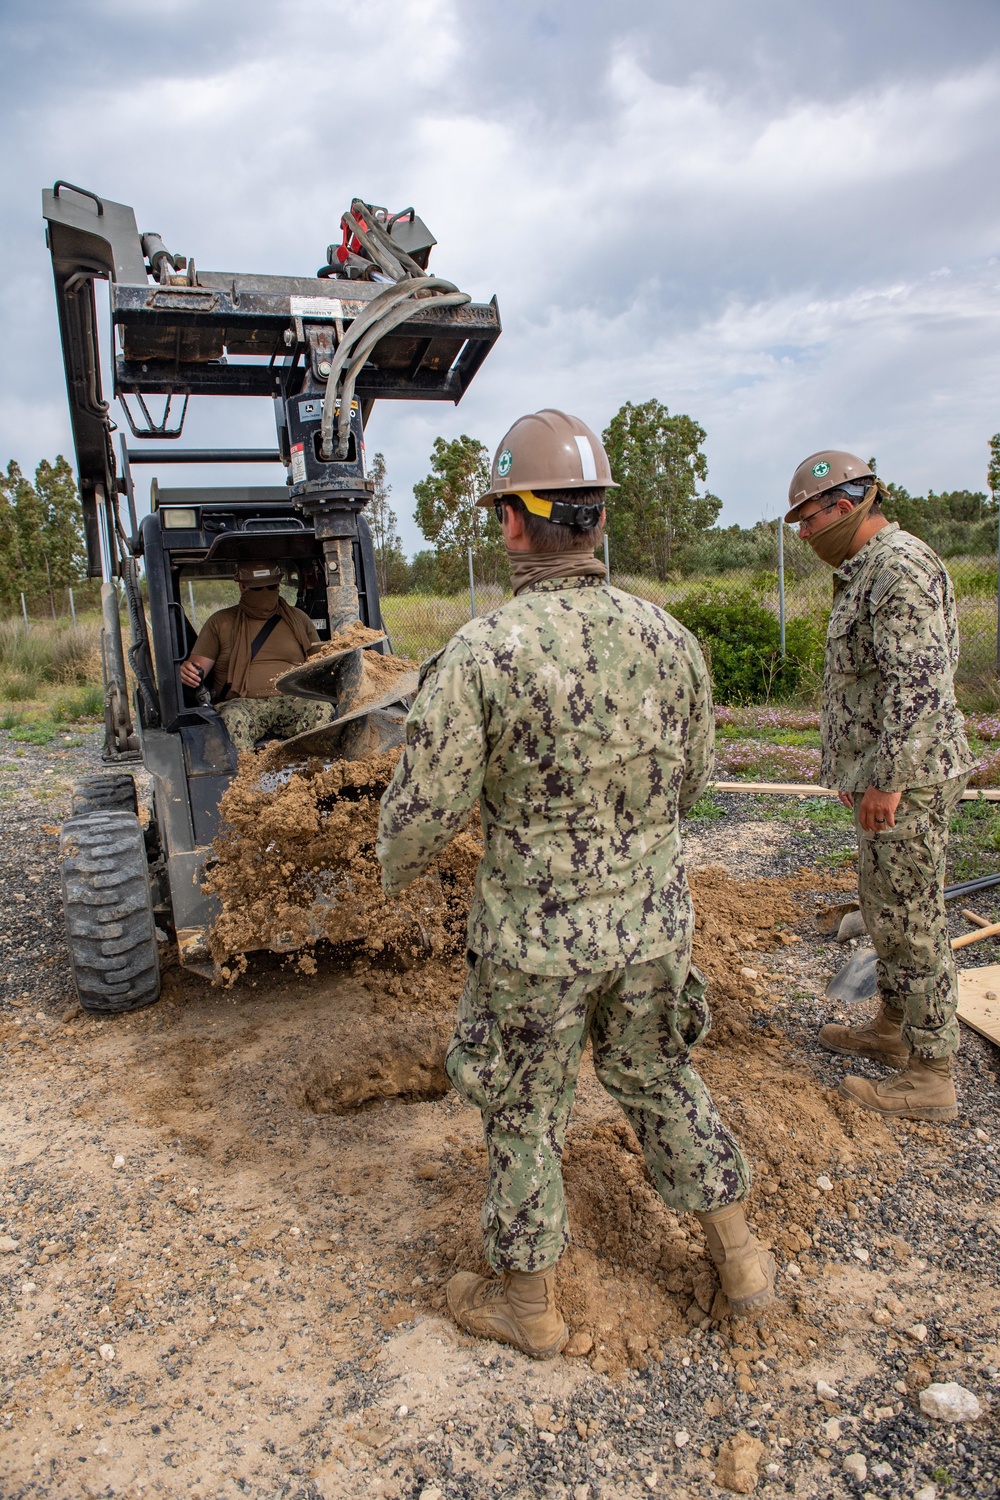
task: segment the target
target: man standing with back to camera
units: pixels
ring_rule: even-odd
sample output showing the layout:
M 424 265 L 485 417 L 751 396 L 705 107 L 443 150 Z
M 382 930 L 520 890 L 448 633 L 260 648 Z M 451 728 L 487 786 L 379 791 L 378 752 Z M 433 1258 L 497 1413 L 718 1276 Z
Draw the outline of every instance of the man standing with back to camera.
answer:
M 841 802 L 853 810 L 859 849 L 858 872 L 859 904 L 877 954 L 879 1007 L 875 1019 L 855 1027 L 826 1024 L 818 1035 L 823 1046 L 842 1055 L 875 1059 L 899 1072 L 875 1085 L 860 1077 L 845 1077 L 841 1090 L 858 1104 L 887 1116 L 943 1121 L 958 1116 L 951 1060 L 959 1045 L 956 972 L 949 941 L 943 892 L 949 821 L 975 765 L 955 698 L 953 674 L 960 653 L 954 590 L 942 561 L 927 544 L 887 520 L 879 505 L 885 489 L 868 464 L 850 453 L 830 450 L 811 455 L 794 471 L 786 519 L 834 571 L 834 599 L 827 636 L 821 724 L 823 784 L 838 790 Z
M 693 915 L 682 858 L 678 819 L 705 790 L 713 768 L 714 725 L 708 675 L 698 644 L 668 613 L 610 586 L 593 550 L 602 540 L 605 492 L 613 486 L 605 449 L 582 421 L 549 409 L 517 421 L 500 444 L 484 505 L 494 504 L 503 530 L 515 598 L 462 628 L 423 670 L 422 685 L 407 722 L 407 744 L 382 804 L 378 854 L 390 896 L 417 877 L 480 805 L 485 844 L 468 924 L 468 973 L 445 1066 L 458 1093 L 481 1111 L 488 1152 L 488 1193 L 482 1216 L 486 1254 L 498 1280 L 459 1271 L 446 1289 L 451 1313 L 469 1333 L 510 1343 L 538 1359 L 558 1354 L 569 1336 L 555 1300 L 555 1267 L 569 1240 L 560 1160 L 581 1059 L 589 1037 L 598 1079 L 623 1108 L 640 1142 L 653 1182 L 671 1208 L 698 1216 L 734 1315 L 758 1311 L 773 1301 L 774 1263 L 746 1227 L 750 1169 L 689 1059 L 709 1025 L 704 979 L 690 963 Z

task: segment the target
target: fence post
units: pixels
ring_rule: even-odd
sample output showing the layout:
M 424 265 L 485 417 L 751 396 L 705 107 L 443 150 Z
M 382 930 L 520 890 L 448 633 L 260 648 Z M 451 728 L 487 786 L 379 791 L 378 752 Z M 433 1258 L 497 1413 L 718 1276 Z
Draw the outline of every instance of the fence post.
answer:
M 188 583 L 189 600 L 191 617 L 191 623 L 196 633 L 198 632 L 198 625 L 193 588 L 193 582 L 189 578 Z
M 473 559 L 473 550 L 470 546 L 468 549 L 468 561 L 471 611 L 471 618 L 476 618 L 476 604 Z
M 997 674 L 1000 678 L 1000 512 L 998 512 L 998 580 L 997 603 Z
M 609 542 L 607 533 L 605 533 L 603 541 L 604 561 L 606 573 L 606 581 L 610 583 L 609 548 Z
M 29 621 L 25 595 L 23 591 L 20 594 L 24 621 L 25 633 L 27 634 L 29 630 Z
M 77 619 L 73 588 L 69 587 L 68 591 L 73 630 L 77 629 Z
M 783 660 L 786 655 L 785 583 L 784 564 L 784 544 L 783 539 L 784 521 L 780 515 L 778 521 L 778 576 L 780 653 Z

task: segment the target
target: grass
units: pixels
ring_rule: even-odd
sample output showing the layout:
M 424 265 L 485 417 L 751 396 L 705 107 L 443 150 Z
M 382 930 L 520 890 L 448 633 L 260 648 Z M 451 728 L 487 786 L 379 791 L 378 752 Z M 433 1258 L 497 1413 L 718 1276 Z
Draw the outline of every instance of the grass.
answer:
M 712 792 L 708 791 L 700 797 L 687 814 L 689 820 L 713 821 L 726 816 L 726 810 Z
M 853 814 L 835 798 L 828 797 L 805 798 L 799 805 L 784 805 L 777 811 L 776 816 L 786 821 L 811 824 L 818 830 L 827 830 L 839 828 L 846 830 L 853 827 Z
M 100 621 L 83 617 L 75 629 L 69 621 L 33 621 L 27 632 L 21 620 L 0 621 L 0 726 L 11 740 L 25 744 L 48 745 L 60 736 L 67 746 L 84 742 L 69 726 L 91 725 L 103 719 L 104 699 L 100 653 Z
M 954 881 L 997 872 L 1000 853 L 1000 806 L 993 803 L 975 801 L 960 804 L 950 822 L 950 855 Z

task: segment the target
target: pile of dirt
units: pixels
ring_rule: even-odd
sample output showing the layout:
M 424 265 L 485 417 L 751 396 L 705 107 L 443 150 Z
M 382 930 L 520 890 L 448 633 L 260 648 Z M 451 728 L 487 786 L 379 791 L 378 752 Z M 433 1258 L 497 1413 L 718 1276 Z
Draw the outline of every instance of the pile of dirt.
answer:
M 395 899 L 384 895 L 375 849 L 380 799 L 391 779 L 400 751 L 393 750 L 367 760 L 338 762 L 329 767 L 316 760 L 277 785 L 267 785 L 268 755 L 243 757 L 239 773 L 220 804 L 225 829 L 215 843 L 215 859 L 204 885 L 222 904 L 210 938 L 213 954 L 219 962 L 261 948 L 285 953 L 324 941 L 402 962 L 457 951 L 462 946 L 475 868 L 481 855 L 481 844 L 472 828 L 459 834 L 424 874 Z M 308 973 L 315 961 L 305 953 L 298 963 Z
M 361 621 L 356 621 L 337 632 L 310 653 L 310 661 L 320 660 L 327 656 L 339 654 L 344 651 L 373 645 L 385 639 L 385 632 L 367 627 Z
M 419 664 L 417 660 L 368 649 L 361 649 L 361 677 L 346 707 L 352 710 L 383 697 L 394 688 L 399 679 L 418 670 Z M 370 646 L 385 639 L 384 634 L 356 622 L 334 635 L 310 654 L 309 663 L 313 664 L 327 658 Z
M 596 1367 L 618 1373 L 628 1364 L 641 1365 L 673 1335 L 712 1316 L 740 1343 L 757 1340 L 750 1319 L 730 1326 L 729 1312 L 696 1219 L 669 1210 L 652 1186 L 634 1132 L 601 1092 L 588 1067 L 581 1080 L 582 1099 L 599 1113 L 596 1121 L 573 1124 L 568 1134 L 563 1171 L 573 1244 L 558 1267 L 559 1298 L 572 1329 L 591 1336 Z M 805 1274 L 817 1274 L 826 1260 L 816 1245 L 818 1212 L 841 1214 L 860 1192 L 860 1182 L 875 1164 L 884 1184 L 897 1180 L 902 1164 L 897 1147 L 878 1116 L 863 1117 L 834 1091 L 823 1089 L 785 1039 L 762 1039 L 751 1046 L 733 1040 L 709 1053 L 697 1048 L 694 1060 L 708 1083 L 717 1105 L 750 1160 L 755 1179 L 749 1216 L 764 1242 L 778 1251 L 779 1264 L 793 1257 Z M 479 1219 L 486 1186 L 486 1149 L 479 1145 L 444 1167 L 435 1184 L 443 1195 L 435 1223 L 438 1254 L 448 1263 L 486 1273 Z M 781 1307 L 760 1322 L 760 1338 L 779 1334 L 801 1349 L 815 1332 L 790 1310 L 787 1286 Z M 822 1174 L 834 1183 L 827 1193 L 814 1186 Z
M 692 874 L 689 881 L 696 915 L 693 960 L 709 981 L 713 1023 L 707 1045 L 748 1037 L 751 1013 L 769 1008 L 762 999 L 764 974 L 755 968 L 755 956 L 801 941 L 790 929 L 803 920 L 802 897 L 810 892 L 851 890 L 856 882 L 854 876 L 806 870 L 789 879 L 734 880 L 722 867 L 706 867 Z
M 301 1104 L 314 1113 L 345 1113 L 386 1098 L 433 1099 L 448 1089 L 442 1063 L 465 965 L 458 959 L 480 846 L 478 831 L 467 830 L 400 899 L 385 898 L 375 851 L 379 804 L 400 752 L 369 760 L 310 766 L 271 791 L 260 788 L 260 765 L 247 760 L 222 805 L 228 829 L 217 845 L 218 862 L 209 878 L 224 907 L 212 941 L 219 957 L 266 944 L 279 950 L 324 940 L 354 946 L 370 1003 L 322 1056 L 301 1057 Z M 761 956 L 801 940 L 791 928 L 805 921 L 809 893 L 849 888 L 851 877 L 804 871 L 792 879 L 735 880 L 720 868 L 707 868 L 690 878 L 696 913 L 694 960 L 708 978 L 714 1028 L 695 1058 L 724 1117 L 742 1144 L 758 1179 L 751 1210 L 760 1233 L 784 1255 L 808 1261 L 818 1209 L 845 1208 L 858 1179 L 877 1162 L 883 1180 L 894 1179 L 899 1158 L 881 1119 L 861 1115 L 818 1081 L 782 1031 L 766 1020 L 774 1002 Z M 633 1132 L 598 1085 L 587 1060 L 563 1165 L 574 1245 L 559 1267 L 560 1295 L 572 1326 L 593 1338 L 596 1367 L 613 1371 L 644 1360 L 676 1332 L 711 1315 L 724 1321 L 728 1314 L 696 1220 L 669 1211 L 652 1187 Z M 486 1181 L 485 1149 L 467 1145 L 441 1162 L 434 1175 L 438 1200 L 431 1226 L 441 1264 L 484 1269 L 480 1216 Z M 814 1332 L 788 1314 L 783 1321 L 785 1342 L 801 1341 Z M 814 1184 L 827 1175 L 836 1186 L 824 1194 Z

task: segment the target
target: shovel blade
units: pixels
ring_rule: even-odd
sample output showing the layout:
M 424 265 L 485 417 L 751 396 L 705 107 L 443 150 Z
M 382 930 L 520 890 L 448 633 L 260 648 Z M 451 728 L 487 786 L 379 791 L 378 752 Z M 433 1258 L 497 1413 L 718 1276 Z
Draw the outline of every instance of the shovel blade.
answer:
M 828 983 L 826 990 L 827 997 L 845 1004 L 859 1003 L 874 996 L 877 992 L 876 955 L 873 949 L 865 949 L 857 952 L 841 967 Z

